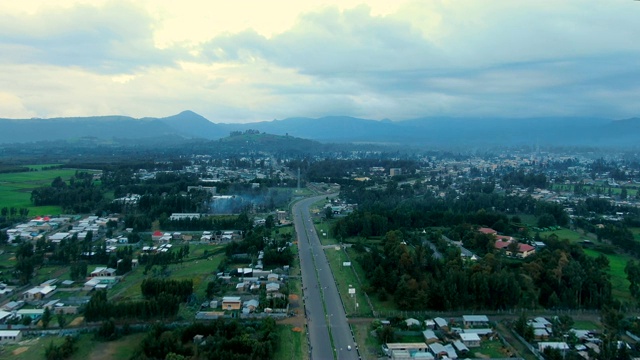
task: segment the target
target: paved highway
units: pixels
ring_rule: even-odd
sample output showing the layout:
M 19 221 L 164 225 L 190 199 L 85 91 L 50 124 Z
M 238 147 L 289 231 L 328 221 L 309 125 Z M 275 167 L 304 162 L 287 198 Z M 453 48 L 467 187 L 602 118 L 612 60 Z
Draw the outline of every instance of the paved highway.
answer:
M 325 198 L 326 194 L 302 200 L 293 205 L 293 216 L 295 228 L 297 234 L 300 257 L 304 299 L 309 334 L 311 359 L 315 360 L 346 359 L 359 359 L 359 352 L 356 346 L 331 270 L 313 225 L 309 209 L 313 203 Z M 333 338 L 333 348 L 330 342 Z

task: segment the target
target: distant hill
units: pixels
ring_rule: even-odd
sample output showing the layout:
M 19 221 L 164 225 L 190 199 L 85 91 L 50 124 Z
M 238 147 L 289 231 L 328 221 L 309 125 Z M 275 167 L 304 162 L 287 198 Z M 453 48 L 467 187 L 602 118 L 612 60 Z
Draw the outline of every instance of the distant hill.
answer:
M 428 117 L 402 121 L 381 121 L 343 116 L 331 116 L 319 118 L 300 117 L 269 121 L 240 124 L 214 123 L 190 110 L 164 118 L 145 118 L 139 119 L 123 116 L 110 116 L 42 119 L 0 119 L 0 143 L 15 143 L 92 138 L 106 140 L 146 139 L 171 138 L 176 140 L 197 139 L 217 140 L 227 137 L 230 133 L 252 129 L 264 133 L 308 139 L 328 143 L 365 143 L 449 147 L 470 147 L 527 145 L 632 147 L 640 143 L 640 118 L 617 120 L 583 117 L 509 119 Z
M 131 117 L 123 116 L 76 117 L 41 119 L 0 119 L 0 143 L 17 143 L 43 141 L 67 140 L 91 137 L 99 139 L 140 139 L 170 136 L 178 138 L 195 138 L 216 139 L 228 135 L 228 131 L 220 128 L 206 119 L 191 111 L 185 111 L 179 114 L 164 118 L 148 118 L 136 119 Z

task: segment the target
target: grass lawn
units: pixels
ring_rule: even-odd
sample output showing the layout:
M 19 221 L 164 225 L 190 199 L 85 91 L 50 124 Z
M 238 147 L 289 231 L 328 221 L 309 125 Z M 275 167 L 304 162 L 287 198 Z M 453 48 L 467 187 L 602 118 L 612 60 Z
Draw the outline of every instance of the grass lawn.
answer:
M 576 320 L 573 325 L 572 328 L 580 330 L 600 330 L 602 329 L 602 325 L 596 323 L 588 320 Z
M 551 231 L 543 232 L 540 233 L 540 236 L 544 238 L 549 236 L 553 234 L 557 235 L 559 239 L 566 239 L 572 242 L 577 242 L 585 239 L 589 239 L 589 237 L 581 233 L 569 229 L 563 228 L 563 229 Z
M 277 329 L 279 337 L 279 343 L 274 355 L 273 359 L 278 360 L 296 360 L 301 359 L 308 360 L 309 356 L 308 347 L 306 339 L 306 332 L 303 327 L 301 332 L 293 331 L 294 326 L 286 325 L 278 325 Z
M 615 254 L 603 254 L 609 260 L 611 281 L 612 285 L 612 293 L 613 297 L 621 301 L 631 303 L 635 301 L 631 296 L 629 290 L 629 282 L 626 277 L 624 270 L 628 261 L 633 258 L 627 255 Z M 585 254 L 595 257 L 598 257 L 601 253 L 592 249 L 584 249 Z
M 315 230 L 317 233 L 322 245 L 328 245 L 339 244 L 338 240 L 330 236 L 330 231 L 329 231 L 335 220 L 329 220 L 327 221 L 323 221 L 320 223 L 313 224 L 315 225 Z
M 503 345 L 499 340 L 495 340 L 491 341 L 482 341 L 480 348 L 471 348 L 469 353 L 479 353 L 484 355 L 488 358 L 505 358 L 510 357 L 506 353 L 506 349 Z
M 334 247 L 325 249 L 325 254 L 329 262 L 333 272 L 334 277 L 338 284 L 338 289 L 348 316 L 371 316 L 373 313 L 362 292 L 362 288 L 358 282 L 352 267 L 345 267 L 342 265 L 347 259 L 342 249 L 336 251 Z M 356 294 L 353 299 L 348 293 L 349 285 L 352 285 L 356 290 Z M 356 312 L 356 300 L 359 305 Z

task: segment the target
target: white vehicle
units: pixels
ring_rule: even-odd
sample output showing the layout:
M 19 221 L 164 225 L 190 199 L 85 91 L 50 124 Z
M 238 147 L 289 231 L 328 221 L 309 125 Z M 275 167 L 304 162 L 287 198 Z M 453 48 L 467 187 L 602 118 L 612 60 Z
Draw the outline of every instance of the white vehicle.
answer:
M 347 351 L 348 349 L 350 352 L 351 348 L 351 345 L 348 345 L 347 347 Z

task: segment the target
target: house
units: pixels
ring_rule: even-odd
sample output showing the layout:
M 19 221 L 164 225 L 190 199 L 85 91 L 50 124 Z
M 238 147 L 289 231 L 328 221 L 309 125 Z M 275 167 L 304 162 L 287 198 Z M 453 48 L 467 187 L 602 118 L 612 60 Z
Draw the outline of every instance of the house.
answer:
M 464 333 L 467 334 L 476 334 L 481 337 L 489 337 L 493 334 L 493 330 L 490 328 L 476 328 L 474 329 L 464 329 L 460 334 Z
M 520 258 L 525 258 L 535 253 L 535 247 L 527 244 L 519 243 L 517 245 L 517 251 L 515 256 Z M 503 250 L 507 256 L 514 256 L 513 251 L 509 248 L 513 241 L 506 241 L 498 240 L 494 243 L 494 247 L 499 250 Z
M 41 300 L 47 297 L 52 295 L 56 290 L 56 286 L 37 286 L 24 292 L 23 292 L 22 296 L 23 300 L 30 301 L 37 300 Z
M 279 291 L 280 287 L 280 284 L 276 283 L 267 283 L 266 286 L 266 291 L 269 292 L 275 292 Z
M 441 358 L 448 355 L 447 349 L 442 344 L 438 343 L 433 343 L 429 345 L 428 344 L 429 349 L 433 355 L 437 358 Z
M 423 336 L 426 344 L 430 344 L 432 343 L 439 342 L 439 338 L 438 338 L 433 330 L 427 330 L 423 331 Z
M 416 326 L 420 327 L 421 323 L 419 320 L 412 318 L 408 318 L 410 319 L 406 319 L 405 322 L 407 326 L 407 327 Z
M 488 326 L 489 322 L 488 316 L 484 315 L 463 315 L 463 320 L 464 326 L 468 328 L 471 327 L 484 327 Z
M 7 303 L 0 308 L 1 309 L 5 311 L 11 312 L 12 311 L 17 310 L 24 306 L 24 301 L 11 301 Z
M 548 339 L 550 335 L 546 328 L 537 328 L 539 329 L 534 329 L 534 339 L 537 341 L 543 341 L 548 340 Z
M 542 353 L 543 353 L 545 348 L 550 348 L 559 350 L 562 354 L 566 353 L 569 349 L 569 345 L 565 342 L 539 342 L 538 345 L 538 350 Z
M 483 228 L 479 228 L 478 231 L 484 234 L 493 235 L 497 235 L 498 232 L 496 230 L 489 228 L 481 227 Z
M 200 219 L 201 215 L 202 214 L 196 213 L 172 213 L 172 214 L 169 218 L 169 220 L 173 221 L 182 220 L 187 220 Z
M 474 347 L 478 347 L 482 344 L 480 344 L 481 340 L 479 335 L 475 333 L 461 333 L 459 335 L 463 344 L 469 348 Z
M 436 329 L 440 329 L 444 331 L 448 331 L 449 330 L 449 326 L 447 321 L 443 318 L 439 317 L 433 318 L 436 325 Z
M 461 341 L 459 340 L 457 340 L 453 342 L 453 345 L 457 351 L 458 352 L 461 354 L 465 355 L 469 352 L 469 348 Z
M 90 277 L 112 277 L 116 276 L 116 269 L 104 267 L 96 267 L 95 270 L 90 273 Z
M 152 235 L 152 240 L 154 241 L 158 241 L 164 234 L 160 231 L 155 231 Z
M 435 321 L 432 319 L 428 319 L 423 321 L 427 329 L 434 329 L 436 324 L 435 325 Z
M 17 343 L 21 341 L 22 339 L 22 334 L 20 330 L 0 330 L 0 344 Z
M 267 276 L 267 280 L 271 282 L 274 282 L 278 281 L 279 277 L 278 274 L 274 273 L 269 273 Z
M 259 301 L 254 299 L 246 301 L 245 301 L 243 305 L 243 311 L 244 313 L 246 308 L 246 313 L 254 312 L 258 307 L 259 305 Z
M 242 303 L 242 302 L 240 297 L 236 297 L 226 296 L 228 297 L 223 297 L 222 304 L 222 309 L 225 310 L 240 310 Z

